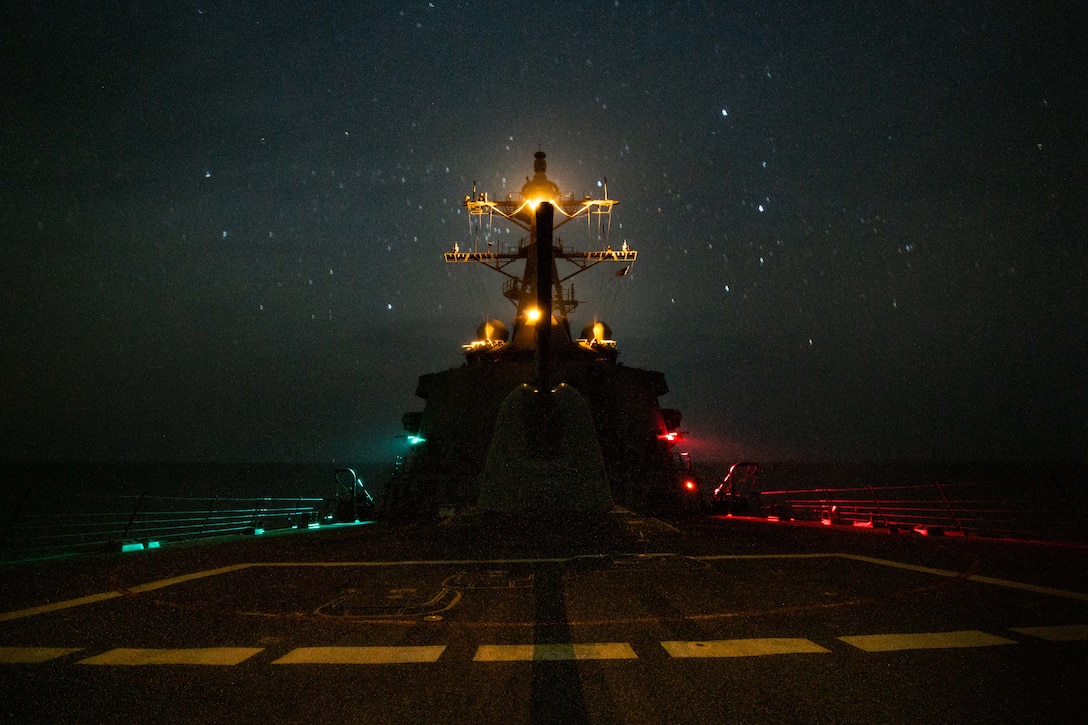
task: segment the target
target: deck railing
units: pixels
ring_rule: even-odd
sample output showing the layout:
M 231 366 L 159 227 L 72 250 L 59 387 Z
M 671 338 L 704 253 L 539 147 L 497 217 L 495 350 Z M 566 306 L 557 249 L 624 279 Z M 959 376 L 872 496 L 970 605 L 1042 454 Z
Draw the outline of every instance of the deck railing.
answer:
M 0 560 L 5 561 L 87 552 L 152 548 L 168 542 L 231 534 L 258 533 L 268 530 L 298 527 L 305 528 L 320 521 L 328 506 L 328 500 L 319 498 L 225 497 L 179 497 L 140 495 L 102 497 L 73 495 L 60 501 L 38 501 L 28 489 L 17 499 L 0 532 Z
M 1002 495 L 989 484 L 963 483 L 935 482 L 909 485 L 835 487 L 771 490 L 759 492 L 752 503 L 752 511 L 761 515 L 838 524 L 913 530 L 923 534 L 943 534 L 1088 543 L 1088 531 L 1084 513 L 1057 483 L 1048 489 L 1031 489 L 1031 495 L 1012 493 Z

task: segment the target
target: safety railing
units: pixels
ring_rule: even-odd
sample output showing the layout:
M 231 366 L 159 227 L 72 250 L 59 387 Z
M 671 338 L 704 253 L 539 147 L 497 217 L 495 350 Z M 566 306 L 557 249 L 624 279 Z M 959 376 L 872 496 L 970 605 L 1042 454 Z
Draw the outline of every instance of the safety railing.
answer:
M 773 490 L 758 492 L 753 510 L 765 516 L 857 526 L 887 527 L 893 530 L 910 530 L 923 534 L 942 534 L 1088 543 L 1088 529 L 1083 512 L 1059 485 L 1030 489 L 1030 493 L 996 491 L 991 484 L 973 483 L 945 483 L 935 482 L 910 485 L 837 487 Z
M 259 534 L 266 530 L 307 527 L 320 522 L 329 502 L 319 498 L 238 498 L 220 497 L 202 498 L 143 495 L 101 497 L 75 495 L 59 501 L 38 500 L 27 490 L 16 500 L 0 535 L 0 560 L 7 561 L 95 551 L 123 551 L 156 547 L 168 542 L 232 534 Z

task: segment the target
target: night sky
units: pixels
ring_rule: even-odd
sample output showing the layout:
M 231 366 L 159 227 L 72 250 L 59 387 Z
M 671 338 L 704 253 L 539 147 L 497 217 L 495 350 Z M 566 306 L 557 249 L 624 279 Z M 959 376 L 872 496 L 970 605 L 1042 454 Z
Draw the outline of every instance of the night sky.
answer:
M 423 406 L 414 396 L 417 375 L 456 366 L 481 319 L 513 313 L 494 271 L 444 264 L 441 253 L 471 239 L 461 201 L 474 187 L 497 194 L 520 190 L 538 148 L 548 153 L 548 175 L 566 191 L 618 197 L 612 233 L 641 254 L 629 276 L 590 272 L 578 278 L 577 330 L 595 312 L 612 326 L 625 364 L 664 372 L 696 457 L 882 460 L 1088 458 L 1088 52 L 1088 18 L 1081 2 L 455 2 L 7 2 L 0 18 L 0 271 L 1 459 L 362 462 L 389 460 L 406 448 L 400 415 Z

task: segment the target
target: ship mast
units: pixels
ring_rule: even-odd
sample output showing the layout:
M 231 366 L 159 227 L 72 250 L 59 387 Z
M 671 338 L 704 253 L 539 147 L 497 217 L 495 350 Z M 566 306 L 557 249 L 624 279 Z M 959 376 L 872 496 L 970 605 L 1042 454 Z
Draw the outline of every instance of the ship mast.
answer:
M 595 199 L 588 195 L 578 200 L 571 193 L 562 193 L 557 185 L 546 177 L 545 153 L 539 150 L 534 156 L 534 177 L 527 180 L 519 194 L 509 194 L 503 199 L 491 199 L 486 192 L 467 196 L 464 201 L 474 232 L 471 251 L 461 251 L 459 247 L 444 255 L 446 263 L 478 263 L 495 270 L 509 278 L 503 288 L 503 294 L 517 306 L 517 325 L 523 324 L 541 311 L 538 302 L 541 292 L 538 288 L 542 274 L 538 266 L 536 212 L 538 205 L 548 202 L 554 211 L 553 231 L 573 221 L 584 218 L 591 235 L 596 224 L 597 237 L 605 243 L 607 249 L 595 251 L 579 251 L 565 247 L 561 239 L 552 242 L 552 258 L 551 281 L 544 284 L 553 288 L 552 305 L 556 317 L 563 320 L 579 305 L 573 294 L 573 284 L 564 289 L 564 282 L 602 262 L 635 263 L 638 253 L 623 244 L 620 250 L 613 250 L 608 243 L 612 209 L 619 201 L 607 198 L 607 185 L 603 199 Z M 528 232 L 530 236 L 519 241 L 517 249 L 492 251 L 493 242 L 487 241 L 486 251 L 480 251 L 479 232 L 485 223 L 491 228 L 497 215 Z M 521 278 L 507 271 L 507 267 L 520 260 L 526 261 Z M 573 264 L 575 270 L 561 277 L 555 263 L 560 260 Z

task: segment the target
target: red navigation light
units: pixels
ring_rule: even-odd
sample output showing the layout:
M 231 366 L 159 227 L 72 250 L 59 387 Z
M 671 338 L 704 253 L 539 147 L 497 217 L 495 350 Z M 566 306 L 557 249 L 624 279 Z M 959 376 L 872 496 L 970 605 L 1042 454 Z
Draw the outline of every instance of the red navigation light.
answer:
M 660 434 L 656 437 L 660 440 L 671 442 L 676 441 L 679 437 L 679 433 L 676 431 L 670 431 L 664 434 Z
M 695 481 L 687 478 L 684 482 L 684 486 L 687 491 L 692 492 L 696 491 L 697 485 Z

